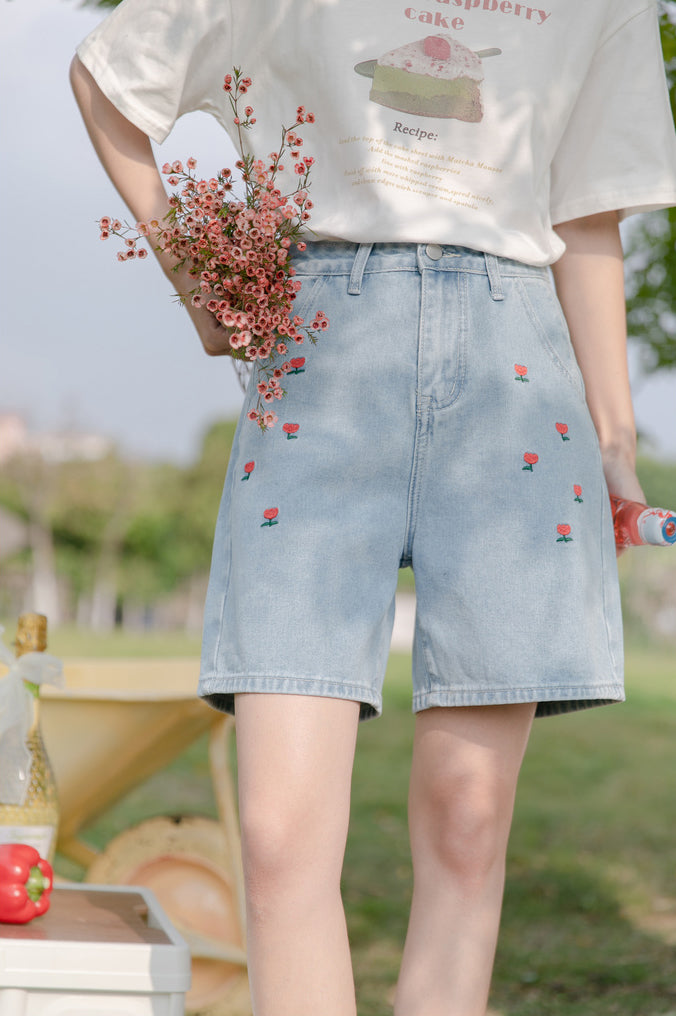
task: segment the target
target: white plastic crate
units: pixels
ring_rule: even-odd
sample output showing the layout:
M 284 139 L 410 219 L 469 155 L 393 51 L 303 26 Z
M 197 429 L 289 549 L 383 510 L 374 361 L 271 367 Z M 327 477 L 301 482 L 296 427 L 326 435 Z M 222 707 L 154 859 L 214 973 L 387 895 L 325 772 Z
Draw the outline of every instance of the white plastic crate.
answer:
M 122 887 L 77 885 L 54 888 L 49 912 L 25 925 L 0 924 L 0 1016 L 183 1016 L 185 995 L 190 985 L 190 953 L 187 945 L 168 920 L 151 891 L 142 887 Z

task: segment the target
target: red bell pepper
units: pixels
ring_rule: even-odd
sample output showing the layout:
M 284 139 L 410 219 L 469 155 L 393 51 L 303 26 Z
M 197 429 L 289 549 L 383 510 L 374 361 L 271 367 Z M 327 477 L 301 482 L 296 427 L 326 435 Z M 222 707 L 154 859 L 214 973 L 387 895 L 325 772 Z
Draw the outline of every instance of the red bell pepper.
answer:
M 26 844 L 0 844 L 0 923 L 24 924 L 47 911 L 50 904 L 50 895 L 53 884 L 53 872 L 50 863 L 42 858 L 37 850 Z

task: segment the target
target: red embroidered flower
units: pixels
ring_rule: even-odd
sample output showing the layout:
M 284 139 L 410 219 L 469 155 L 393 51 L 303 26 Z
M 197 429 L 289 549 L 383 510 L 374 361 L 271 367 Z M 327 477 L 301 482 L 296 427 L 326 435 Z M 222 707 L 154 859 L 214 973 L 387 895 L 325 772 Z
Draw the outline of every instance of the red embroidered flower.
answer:
M 305 358 L 303 357 L 295 357 L 290 360 L 292 370 L 288 373 L 292 373 L 296 374 L 304 372 Z
M 279 509 L 275 507 L 264 510 L 263 515 L 266 521 L 260 525 L 261 527 L 274 525 L 278 524 L 277 517 L 279 513 Z
M 573 484 L 573 488 L 575 496 L 574 500 L 579 503 L 583 503 L 582 494 L 582 487 L 577 484 Z
M 519 364 L 515 364 L 514 368 L 516 375 L 517 375 L 515 379 L 523 382 L 527 382 L 530 380 L 526 376 L 528 372 L 528 368 L 526 366 Z
M 533 465 L 539 461 L 539 456 L 535 453 L 525 452 L 523 458 L 526 463 L 526 465 L 522 467 L 522 470 L 526 470 L 533 471 Z
M 255 461 L 250 461 L 245 464 L 244 469 L 245 474 L 242 478 L 242 480 L 248 480 L 255 467 Z
M 286 433 L 288 439 L 295 439 L 297 435 L 299 428 L 299 424 L 293 423 L 285 423 L 281 429 Z
M 555 425 L 558 432 L 561 436 L 564 441 L 571 440 L 567 435 L 569 429 L 567 424 L 557 422 Z
M 560 534 L 556 542 L 571 542 L 573 538 L 569 535 L 571 531 L 571 526 L 567 524 L 558 524 L 557 527 L 557 532 Z

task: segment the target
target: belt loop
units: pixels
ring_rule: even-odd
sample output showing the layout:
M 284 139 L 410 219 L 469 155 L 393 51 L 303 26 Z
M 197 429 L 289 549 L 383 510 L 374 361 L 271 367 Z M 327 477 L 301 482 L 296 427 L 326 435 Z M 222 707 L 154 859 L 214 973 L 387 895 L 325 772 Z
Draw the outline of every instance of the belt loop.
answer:
M 360 295 L 362 280 L 367 261 L 373 247 L 373 243 L 360 243 L 356 254 L 354 260 L 347 291 L 351 295 Z
M 484 254 L 487 273 L 489 282 L 491 298 L 495 301 L 500 301 L 504 300 L 504 293 L 502 287 L 502 281 L 499 260 L 495 255 L 486 253 Z

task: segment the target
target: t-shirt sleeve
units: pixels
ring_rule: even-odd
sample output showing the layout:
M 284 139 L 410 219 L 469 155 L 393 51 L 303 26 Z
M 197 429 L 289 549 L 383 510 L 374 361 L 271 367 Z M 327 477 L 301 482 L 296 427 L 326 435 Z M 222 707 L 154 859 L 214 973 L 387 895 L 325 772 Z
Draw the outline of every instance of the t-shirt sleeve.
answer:
M 553 224 L 604 211 L 618 210 L 621 216 L 676 205 L 676 138 L 666 82 L 657 17 L 656 4 L 635 15 L 603 41 L 596 53 L 552 163 L 551 194 L 550 206 Z
M 104 93 L 123 115 L 158 143 L 164 140 L 178 118 L 186 112 L 204 110 L 223 122 L 222 93 L 223 76 L 230 70 L 228 25 L 230 6 L 229 0 L 123 0 L 122 4 L 100 23 L 77 49 L 78 56 Z

